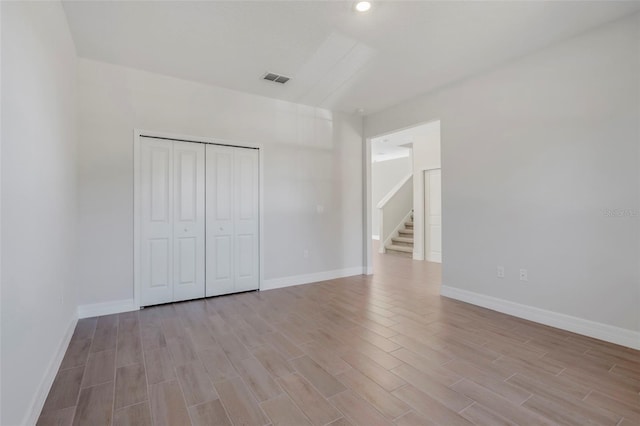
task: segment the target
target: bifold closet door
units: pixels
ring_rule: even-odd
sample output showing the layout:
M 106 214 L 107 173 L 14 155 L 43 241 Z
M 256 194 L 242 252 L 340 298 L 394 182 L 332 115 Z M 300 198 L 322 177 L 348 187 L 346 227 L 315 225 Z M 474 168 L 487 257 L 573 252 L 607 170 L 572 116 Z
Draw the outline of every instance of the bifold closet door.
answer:
M 206 204 L 207 226 L 206 295 L 210 296 L 259 289 L 259 173 L 258 150 L 212 145 L 207 145 L 206 150 Z
M 174 221 L 173 225 L 174 237 L 174 278 L 173 301 L 177 301 L 205 297 L 205 291 L 205 148 L 203 144 L 197 143 L 174 142 Z
M 200 144 L 170 141 L 161 139 L 141 137 L 140 154 L 140 251 L 141 306 L 145 306 L 194 298 L 203 297 L 205 292 L 205 216 L 204 189 L 205 177 L 204 146 Z

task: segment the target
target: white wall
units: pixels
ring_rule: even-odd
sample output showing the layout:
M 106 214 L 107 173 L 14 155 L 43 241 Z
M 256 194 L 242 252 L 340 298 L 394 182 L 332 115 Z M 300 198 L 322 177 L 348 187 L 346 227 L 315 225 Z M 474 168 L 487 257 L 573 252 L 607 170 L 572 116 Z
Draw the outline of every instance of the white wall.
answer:
M 443 206 L 443 284 L 452 288 L 578 318 L 583 326 L 601 330 L 610 337 L 617 332 L 632 339 L 640 329 L 640 217 L 639 140 L 640 98 L 639 19 L 636 15 L 547 48 L 498 69 L 365 118 L 365 134 L 369 137 L 430 120 L 441 119 Z M 605 213 L 611 209 L 630 209 L 623 217 L 610 217 Z M 519 268 L 528 268 L 529 283 L 518 282 Z M 507 278 L 496 279 L 496 265 L 505 265 Z
M 133 128 L 264 144 L 264 270 L 266 282 L 284 277 L 355 268 L 360 272 L 363 264 L 362 232 L 362 118 L 199 84 L 137 70 L 81 59 L 78 65 L 79 129 L 79 201 L 80 211 L 78 267 L 81 305 L 132 299 L 133 293 Z M 303 256 L 305 248 L 309 253 L 308 259 Z
M 372 234 L 379 237 L 380 229 L 380 221 L 379 212 L 377 205 L 399 182 L 412 172 L 412 161 L 411 157 L 405 157 L 391 160 L 373 162 L 371 168 L 371 181 L 372 201 L 371 205 L 372 213 Z
M 441 168 L 441 153 L 440 124 L 439 120 L 419 126 L 415 130 L 415 135 L 413 145 L 413 168 L 414 172 L 413 179 L 414 221 L 414 249 L 413 258 L 417 260 L 425 260 L 425 222 L 424 218 L 425 210 L 424 170 Z
M 36 420 L 29 415 L 38 414 L 58 366 L 60 345 L 66 343 L 67 333 L 74 324 L 77 305 L 73 273 L 75 251 L 76 193 L 75 83 L 76 63 L 75 50 L 61 5 L 57 3 L 2 2 L 2 117 L 2 315 L 1 319 L 2 347 L 2 416 L 0 420 L 1 425 L 25 425 Z

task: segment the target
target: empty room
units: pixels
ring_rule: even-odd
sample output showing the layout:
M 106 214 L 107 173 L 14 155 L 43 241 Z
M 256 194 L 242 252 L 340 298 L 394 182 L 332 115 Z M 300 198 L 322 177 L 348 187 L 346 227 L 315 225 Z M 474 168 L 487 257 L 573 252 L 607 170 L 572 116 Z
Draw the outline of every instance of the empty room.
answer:
M 0 188 L 0 426 L 220 425 L 273 426 L 474 425 L 640 425 L 640 1 L 299 1 L 0 1 Z

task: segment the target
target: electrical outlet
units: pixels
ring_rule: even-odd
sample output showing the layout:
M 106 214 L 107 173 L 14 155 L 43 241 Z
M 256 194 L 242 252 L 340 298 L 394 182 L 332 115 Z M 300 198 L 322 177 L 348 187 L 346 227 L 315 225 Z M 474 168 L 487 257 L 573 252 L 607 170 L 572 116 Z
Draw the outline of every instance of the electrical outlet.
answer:
M 504 278 L 505 276 L 505 268 L 502 266 L 497 266 L 497 277 L 500 278 Z
M 528 271 L 525 269 L 520 269 L 519 276 L 520 281 L 528 281 Z
M 309 258 L 309 253 L 308 249 L 305 249 L 303 252 L 303 257 L 306 258 L 304 259 Z

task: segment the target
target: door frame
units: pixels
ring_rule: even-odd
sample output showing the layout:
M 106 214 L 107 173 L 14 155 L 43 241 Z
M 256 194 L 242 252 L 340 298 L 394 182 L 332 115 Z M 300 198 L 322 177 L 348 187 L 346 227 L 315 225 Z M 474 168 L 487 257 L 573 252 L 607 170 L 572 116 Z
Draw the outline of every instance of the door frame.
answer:
M 264 272 L 264 206 L 263 185 L 264 170 L 263 163 L 264 146 L 260 143 L 234 141 L 216 138 L 175 134 L 171 133 L 133 128 L 133 167 L 134 171 L 133 194 L 133 269 L 134 273 L 133 280 L 133 292 L 134 308 L 139 310 L 141 291 L 140 256 L 141 216 L 140 199 L 141 177 L 140 163 L 141 159 L 141 137 L 151 137 L 184 142 L 210 144 L 243 148 L 258 149 L 259 185 L 259 260 L 259 289 L 263 288 Z
M 439 117 L 406 126 L 369 135 L 364 131 L 362 141 L 363 147 L 362 151 L 363 171 L 363 243 L 363 261 L 365 274 L 369 275 L 373 275 L 372 222 L 372 208 L 371 204 L 372 194 L 372 176 L 371 153 L 371 140 L 412 128 L 437 122 L 440 121 L 441 131 L 440 137 L 441 155 L 441 165 L 440 169 L 442 169 L 442 121 Z M 424 260 L 424 241 L 423 243 L 422 259 L 415 257 L 416 252 L 414 252 L 413 260 Z M 429 169 L 424 168 L 420 173 Z M 418 182 L 423 183 L 422 177 Z M 412 170 L 415 177 L 416 170 Z M 416 201 L 414 197 L 414 207 Z

